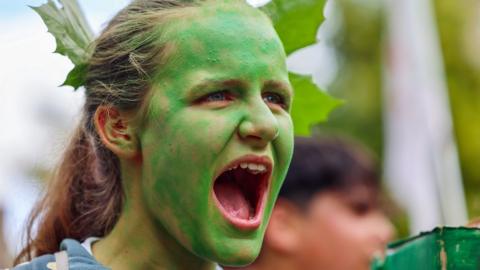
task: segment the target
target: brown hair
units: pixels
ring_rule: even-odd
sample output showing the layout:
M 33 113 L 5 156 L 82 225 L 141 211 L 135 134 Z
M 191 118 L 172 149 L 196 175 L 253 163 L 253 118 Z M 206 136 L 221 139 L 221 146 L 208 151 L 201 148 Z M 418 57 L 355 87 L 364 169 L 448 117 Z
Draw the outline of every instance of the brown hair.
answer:
M 151 78 L 158 72 L 158 68 L 168 58 L 168 44 L 162 37 L 160 26 L 180 13 L 178 9 L 201 4 L 202 0 L 135 0 L 113 18 L 94 43 L 94 50 L 90 59 L 86 81 L 86 99 L 82 119 L 71 140 L 59 165 L 56 170 L 44 196 L 33 210 L 27 224 L 26 235 L 26 244 L 15 260 L 15 264 L 44 254 L 56 252 L 61 241 L 66 238 L 73 238 L 81 241 L 90 236 L 102 237 L 109 233 L 116 223 L 122 210 L 124 195 L 121 181 L 119 159 L 100 142 L 93 123 L 93 117 L 99 105 L 110 105 L 122 110 L 140 110 L 149 91 Z
M 330 137 L 325 136 L 308 138 L 300 137 L 295 138 L 295 147 L 293 157 L 285 180 L 279 194 L 279 198 L 285 198 L 299 206 L 305 208 L 314 196 L 323 192 L 339 192 L 347 195 L 354 190 L 365 187 L 372 191 L 372 199 L 380 195 L 381 189 L 380 174 L 377 166 L 377 162 L 372 153 L 362 145 L 347 137 L 342 137 L 338 136 Z

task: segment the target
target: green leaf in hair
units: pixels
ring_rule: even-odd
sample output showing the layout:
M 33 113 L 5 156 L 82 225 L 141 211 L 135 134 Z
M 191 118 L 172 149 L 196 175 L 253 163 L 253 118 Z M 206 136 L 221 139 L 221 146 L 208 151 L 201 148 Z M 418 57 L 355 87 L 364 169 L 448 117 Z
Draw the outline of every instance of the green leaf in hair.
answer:
M 88 60 L 91 54 L 91 44 L 94 38 L 93 33 L 84 16 L 78 4 L 75 0 L 58 0 L 62 7 L 58 7 L 56 3 L 50 0 L 48 2 L 38 7 L 32 7 L 40 16 L 47 27 L 49 32 L 53 35 L 56 41 L 56 48 L 55 52 L 68 57 L 75 66 L 69 74 L 63 85 L 68 85 L 77 89 L 85 83 L 85 75 Z
M 260 8 L 270 16 L 275 28 L 283 43 L 287 56 L 298 50 L 317 43 L 316 35 L 319 27 L 324 20 L 323 12 L 326 0 L 273 0 L 262 8 Z M 296 135 L 306 136 L 310 135 L 311 130 L 311 126 L 327 120 L 329 113 L 335 108 L 344 102 L 337 99 L 320 89 L 315 85 L 310 77 L 290 73 L 290 79 L 295 91 L 295 96 L 292 109 L 292 118 Z
M 63 86 L 71 86 L 75 89 L 77 89 L 82 86 L 83 86 L 86 78 L 85 78 L 88 66 L 86 63 L 81 63 L 83 64 L 76 65 L 68 74 L 66 79 L 62 85 Z
M 274 26 L 282 41 L 285 48 L 286 53 L 290 54 L 299 49 L 306 47 L 315 43 L 317 31 L 319 27 L 324 20 L 323 11 L 326 0 L 273 0 L 266 5 L 260 8 L 262 10 L 269 15 L 273 22 Z
M 306 136 L 310 135 L 312 125 L 325 121 L 331 111 L 343 103 L 344 102 L 329 95 L 325 92 L 321 90 L 315 85 L 310 76 L 304 76 L 291 73 L 289 75 L 290 81 L 295 91 L 294 100 L 292 106 L 291 115 L 294 125 L 294 129 L 295 135 Z

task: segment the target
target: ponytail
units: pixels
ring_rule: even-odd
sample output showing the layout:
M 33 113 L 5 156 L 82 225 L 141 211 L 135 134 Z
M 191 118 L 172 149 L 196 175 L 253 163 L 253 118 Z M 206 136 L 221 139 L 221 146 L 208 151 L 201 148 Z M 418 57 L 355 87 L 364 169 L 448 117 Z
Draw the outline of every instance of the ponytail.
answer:
M 95 41 L 93 53 L 89 58 L 85 81 L 86 99 L 83 119 L 71 140 L 57 169 L 43 197 L 33 210 L 28 220 L 25 237 L 26 244 L 15 260 L 16 264 L 40 255 L 57 252 L 61 240 L 71 238 L 81 241 L 91 236 L 103 237 L 111 231 L 116 223 L 122 210 L 124 195 L 121 180 L 119 159 L 101 143 L 93 125 L 93 116 L 100 105 L 113 106 L 120 110 L 141 110 L 151 85 L 149 78 L 153 78 L 172 52 L 160 29 L 169 20 L 180 18 L 182 8 L 201 4 L 205 0 L 134 0 L 114 17 Z
M 102 145 L 95 133 L 89 132 L 85 125 L 86 121 L 82 121 L 73 136 L 60 164 L 47 188 L 45 195 L 33 210 L 27 224 L 26 239 L 26 245 L 15 259 L 15 264 L 25 260 L 30 260 L 34 257 L 49 253 L 53 253 L 57 251 L 61 241 L 66 238 L 73 238 L 81 241 L 91 236 L 101 237 L 107 234 L 114 226 L 121 212 L 123 199 L 123 191 L 121 182 L 118 158 L 109 150 Z M 33 232 L 34 228 L 38 228 L 37 233 Z

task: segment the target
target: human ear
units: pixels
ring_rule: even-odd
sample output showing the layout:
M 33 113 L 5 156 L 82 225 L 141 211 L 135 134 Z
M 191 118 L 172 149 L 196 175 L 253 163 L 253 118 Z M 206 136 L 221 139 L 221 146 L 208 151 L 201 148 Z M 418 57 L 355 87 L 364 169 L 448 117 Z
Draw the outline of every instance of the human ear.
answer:
M 301 211 L 295 206 L 287 200 L 279 198 L 272 212 L 269 224 L 266 231 L 264 245 L 280 253 L 293 254 L 295 253 L 302 243 L 301 234 L 303 218 Z
M 139 153 L 139 145 L 134 126 L 132 122 L 132 117 L 129 113 L 122 112 L 115 108 L 110 106 L 99 106 L 96 111 L 94 117 L 94 123 L 98 134 L 103 144 L 110 150 L 120 158 L 128 159 L 132 159 L 137 157 Z

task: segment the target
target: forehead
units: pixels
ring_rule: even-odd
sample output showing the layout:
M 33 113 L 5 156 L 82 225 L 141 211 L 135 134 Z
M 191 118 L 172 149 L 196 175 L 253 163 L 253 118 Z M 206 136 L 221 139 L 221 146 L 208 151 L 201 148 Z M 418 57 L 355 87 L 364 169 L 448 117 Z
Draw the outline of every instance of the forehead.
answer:
M 257 72 L 247 68 L 253 65 L 257 67 L 263 65 L 270 70 L 274 67 L 280 69 L 285 69 L 285 54 L 281 42 L 267 17 L 259 11 L 248 7 L 236 7 L 221 5 L 207 5 L 190 9 L 185 12 L 185 17 L 174 20 L 167 27 L 164 38 L 169 41 L 174 49 L 169 61 L 170 65 L 176 69 L 180 67 L 183 69 L 204 67 L 206 66 L 219 68 L 240 69 L 246 72 L 250 71 Z

